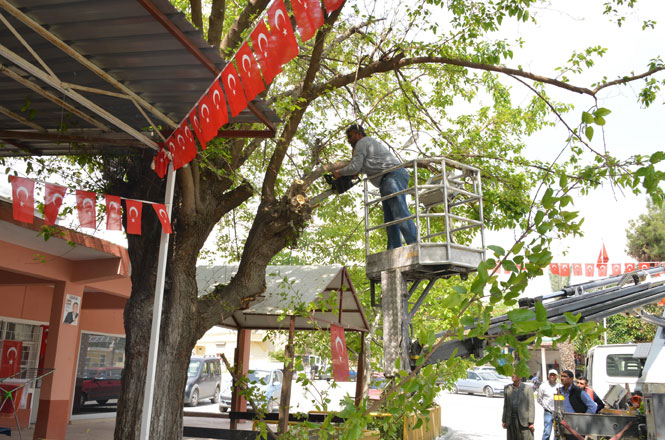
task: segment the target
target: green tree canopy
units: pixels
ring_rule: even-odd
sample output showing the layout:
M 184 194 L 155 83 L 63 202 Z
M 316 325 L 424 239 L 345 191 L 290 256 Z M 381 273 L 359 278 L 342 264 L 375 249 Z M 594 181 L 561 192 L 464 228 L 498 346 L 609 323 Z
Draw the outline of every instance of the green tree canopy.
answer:
M 639 261 L 650 262 L 656 262 L 665 261 L 665 211 L 662 204 L 649 200 L 647 203 L 647 213 L 640 215 L 637 219 L 629 221 L 629 226 L 626 230 L 627 242 L 627 253 Z

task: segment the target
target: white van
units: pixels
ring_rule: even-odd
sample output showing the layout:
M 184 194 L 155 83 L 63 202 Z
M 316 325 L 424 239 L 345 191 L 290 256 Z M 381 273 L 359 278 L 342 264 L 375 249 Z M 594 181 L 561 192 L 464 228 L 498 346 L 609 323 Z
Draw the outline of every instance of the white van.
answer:
M 608 345 L 596 346 L 590 349 L 587 355 L 586 364 L 586 374 L 589 384 L 599 397 L 603 398 L 609 390 L 612 385 L 619 385 L 623 387 L 628 384 L 632 393 L 639 389 L 638 380 L 642 376 L 643 365 L 642 360 L 634 356 L 638 344 L 612 344 Z

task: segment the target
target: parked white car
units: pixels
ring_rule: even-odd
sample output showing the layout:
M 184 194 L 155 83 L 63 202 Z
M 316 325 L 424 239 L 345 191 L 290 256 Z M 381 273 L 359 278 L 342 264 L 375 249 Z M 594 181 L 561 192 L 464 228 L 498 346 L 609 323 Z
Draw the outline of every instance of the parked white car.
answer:
M 501 378 L 491 371 L 479 371 L 467 370 L 467 377 L 457 380 L 453 386 L 452 391 L 454 393 L 460 393 L 465 392 L 471 394 L 483 394 L 487 397 L 492 397 L 496 395 L 503 396 L 504 392 L 504 387 L 511 382 Z
M 283 380 L 283 374 L 281 368 L 267 368 L 263 369 L 255 369 L 249 371 L 248 376 L 251 391 L 255 398 L 257 405 L 266 405 L 268 412 L 274 412 L 278 410 Z M 219 406 L 220 412 L 225 412 L 231 407 L 232 391 L 232 384 L 230 380 L 222 390 L 220 397 Z

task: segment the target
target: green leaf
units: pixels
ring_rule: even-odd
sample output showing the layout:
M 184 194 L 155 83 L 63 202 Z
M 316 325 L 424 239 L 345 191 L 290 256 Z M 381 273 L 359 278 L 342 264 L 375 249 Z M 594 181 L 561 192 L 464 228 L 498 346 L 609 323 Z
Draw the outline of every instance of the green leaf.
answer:
M 582 121 L 587 124 L 593 123 L 594 118 L 593 117 L 590 113 L 586 112 L 583 112 L 582 115 Z
M 543 197 L 542 202 L 543 206 L 547 209 L 551 209 L 553 207 L 555 199 L 553 195 L 554 191 L 551 187 L 548 187 Z
M 502 267 L 506 270 L 507 270 L 511 272 L 517 272 L 519 271 L 515 263 L 511 260 L 505 260 L 504 262 L 503 260 Z
M 587 126 L 585 129 L 585 134 L 588 140 L 591 141 L 593 137 L 594 131 L 593 127 L 591 126 Z
M 598 116 L 604 117 L 610 114 L 611 112 L 611 110 L 604 108 L 601 107 L 596 110 L 595 115 Z
M 536 313 L 529 309 L 516 309 L 508 312 L 507 315 L 510 321 L 517 323 L 528 321 L 536 318 Z
M 597 125 L 602 126 L 604 126 L 606 122 L 605 123 L 605 119 L 601 116 L 596 116 L 594 119 L 594 121 Z
M 573 315 L 569 312 L 565 312 L 564 314 L 565 320 L 566 318 L 567 323 L 573 325 L 577 323 L 581 317 L 581 314 Z
M 467 293 L 467 289 L 465 286 L 461 285 L 455 285 L 454 287 L 453 285 L 453 290 L 458 293 L 463 295 Z
M 486 246 L 490 249 L 495 253 L 495 255 L 500 257 L 501 256 L 505 255 L 505 251 L 502 247 L 494 245 L 488 245 L 490 246 Z
M 547 319 L 547 312 L 541 301 L 537 301 L 535 305 L 536 320 L 540 322 L 546 321 Z

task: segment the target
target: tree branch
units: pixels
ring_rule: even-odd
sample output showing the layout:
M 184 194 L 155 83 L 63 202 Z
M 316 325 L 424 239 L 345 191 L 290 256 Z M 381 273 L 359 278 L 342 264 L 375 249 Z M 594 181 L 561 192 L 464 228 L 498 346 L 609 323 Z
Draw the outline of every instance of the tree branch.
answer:
M 220 46 L 221 50 L 224 55 L 230 55 L 233 50 L 243 41 L 242 32 L 249 27 L 257 15 L 261 13 L 266 8 L 270 1 L 271 0 L 250 0 L 247 5 L 236 19 L 222 41 Z
M 598 91 L 611 86 L 624 84 L 650 76 L 660 71 L 665 70 L 665 66 L 660 66 L 662 67 L 655 68 L 641 74 L 629 77 L 625 77 L 602 84 L 593 89 L 594 96 Z
M 211 7 L 211 11 L 209 19 L 208 36 L 208 43 L 219 49 L 221 41 L 221 36 L 223 29 L 226 5 L 226 0 L 213 0 Z

